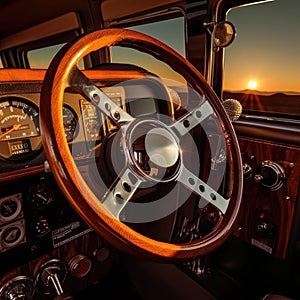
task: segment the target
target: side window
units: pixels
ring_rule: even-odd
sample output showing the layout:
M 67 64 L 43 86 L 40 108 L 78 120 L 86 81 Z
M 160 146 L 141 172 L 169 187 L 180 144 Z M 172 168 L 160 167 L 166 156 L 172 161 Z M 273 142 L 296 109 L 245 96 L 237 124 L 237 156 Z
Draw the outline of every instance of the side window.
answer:
M 3 68 L 3 65 L 1 57 L 0 58 L 0 68 Z
M 223 99 L 230 98 L 238 99 L 242 104 L 244 112 L 252 114 L 263 115 L 270 115 L 283 117 L 300 118 L 300 81 L 299 77 L 300 63 L 299 55 L 300 51 L 300 41 L 298 37 L 300 32 L 299 5 L 295 0 L 277 0 L 276 1 L 235 8 L 228 12 L 227 19 L 236 26 L 237 34 L 235 41 L 225 50 L 223 86 Z M 283 14 L 289 17 L 282 17 Z M 289 22 L 285 22 L 288 18 Z
M 177 17 L 179 18 L 170 19 L 136 26 L 128 27 L 130 29 L 140 32 L 144 33 L 153 37 L 160 40 L 184 56 L 186 55 L 185 42 L 185 22 L 184 17 Z M 127 63 L 136 65 L 146 69 L 164 78 L 174 77 L 170 79 L 182 81 L 182 79 L 175 74 L 171 74 L 170 68 L 163 64 L 159 64 L 156 59 L 148 55 L 132 49 L 120 47 L 111 47 L 112 62 L 121 63 Z

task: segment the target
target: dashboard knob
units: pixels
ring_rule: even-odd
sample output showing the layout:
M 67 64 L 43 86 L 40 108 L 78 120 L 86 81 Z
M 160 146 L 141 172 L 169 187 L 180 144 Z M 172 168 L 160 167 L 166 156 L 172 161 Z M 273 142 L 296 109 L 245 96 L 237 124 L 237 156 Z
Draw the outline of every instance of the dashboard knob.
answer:
M 252 169 L 250 165 L 245 163 L 243 165 L 243 174 L 245 179 L 250 179 L 252 174 Z
M 261 221 L 257 226 L 257 231 L 262 238 L 272 241 L 276 240 L 275 239 L 277 229 L 275 225 L 270 223 L 266 221 Z
M 260 183 L 264 178 L 261 174 L 255 174 L 253 177 L 253 178 L 256 183 Z
M 33 298 L 34 294 L 34 285 L 33 280 L 25 276 L 18 276 L 11 279 L 2 286 L 0 288 L 0 299 L 3 300 L 30 300 Z
M 68 263 L 68 269 L 70 274 L 75 277 L 79 278 L 83 277 L 88 274 L 91 269 L 92 265 L 92 263 L 90 259 L 86 256 L 81 254 L 78 254 L 70 259 Z
M 93 256 L 96 260 L 96 261 L 100 262 L 104 262 L 105 261 L 109 258 L 110 254 L 110 253 L 109 249 L 105 247 L 101 247 L 101 248 L 94 250 L 93 255 Z
M 285 173 L 282 167 L 277 163 L 269 160 L 265 160 L 256 167 L 252 175 L 254 182 L 273 191 L 275 191 L 281 188 L 285 180 Z
M 40 266 L 40 267 L 36 276 L 35 283 L 37 291 L 44 295 L 49 294 L 56 293 L 57 295 L 61 295 L 64 293 L 62 288 L 62 284 L 66 278 L 67 270 L 64 263 L 57 259 L 51 259 Z

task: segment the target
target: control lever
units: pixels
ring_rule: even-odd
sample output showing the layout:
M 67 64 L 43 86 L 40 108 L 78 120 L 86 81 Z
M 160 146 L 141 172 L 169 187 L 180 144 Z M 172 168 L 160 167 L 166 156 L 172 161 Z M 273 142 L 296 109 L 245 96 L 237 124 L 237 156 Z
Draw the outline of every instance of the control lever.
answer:
M 63 291 L 62 284 L 66 278 L 67 270 L 65 264 L 61 261 L 57 259 L 51 259 L 43 264 L 40 268 L 36 276 L 36 288 L 40 293 L 45 294 L 58 294 L 53 300 L 73 300 L 73 296 Z

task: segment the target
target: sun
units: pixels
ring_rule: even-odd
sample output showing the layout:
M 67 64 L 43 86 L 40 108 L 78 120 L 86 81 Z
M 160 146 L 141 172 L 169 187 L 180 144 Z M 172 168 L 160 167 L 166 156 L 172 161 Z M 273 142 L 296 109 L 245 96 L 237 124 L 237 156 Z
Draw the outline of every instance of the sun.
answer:
M 254 88 L 255 90 L 257 86 L 257 82 L 254 80 L 250 80 L 248 83 L 248 89 L 254 90 Z

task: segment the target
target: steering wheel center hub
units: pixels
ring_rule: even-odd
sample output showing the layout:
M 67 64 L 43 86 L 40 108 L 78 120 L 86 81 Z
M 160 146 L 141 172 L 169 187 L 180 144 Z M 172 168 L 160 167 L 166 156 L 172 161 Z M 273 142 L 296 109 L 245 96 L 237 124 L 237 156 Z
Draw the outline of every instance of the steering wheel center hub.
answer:
M 129 157 L 132 167 L 143 177 L 151 181 L 171 181 L 178 172 L 180 164 L 180 149 L 179 144 L 173 133 L 165 124 L 157 120 L 140 120 L 128 130 L 128 140 L 127 149 L 129 149 Z
M 174 166 L 178 160 L 179 156 L 179 147 L 175 139 L 171 133 L 164 128 L 153 128 L 146 134 L 145 141 L 145 149 L 150 161 L 160 167 L 166 168 Z

